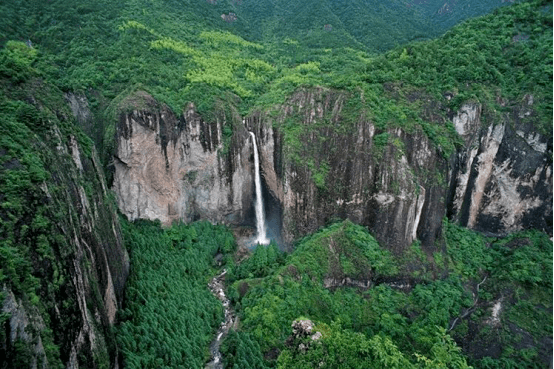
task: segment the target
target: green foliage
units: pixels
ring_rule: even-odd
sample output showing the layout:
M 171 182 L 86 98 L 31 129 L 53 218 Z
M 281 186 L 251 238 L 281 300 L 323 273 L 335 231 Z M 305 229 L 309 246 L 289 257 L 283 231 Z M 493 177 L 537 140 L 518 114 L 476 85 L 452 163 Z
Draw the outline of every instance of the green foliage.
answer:
M 437 98 L 447 90 L 457 95 L 450 104 L 452 108 L 457 108 L 459 104 L 470 99 L 476 99 L 494 106 L 486 91 L 499 91 L 504 97 L 516 101 L 521 98 L 522 91 L 532 91 L 540 97 L 541 110 L 550 112 L 538 119 L 538 125 L 547 135 L 552 129 L 550 119 L 545 118 L 552 113 L 550 76 L 552 72 L 551 43 L 552 32 L 551 15 L 542 11 L 539 2 L 529 2 L 520 5 L 504 8 L 492 15 L 469 21 L 449 31 L 442 37 L 430 42 L 413 43 L 406 47 L 396 49 L 382 56 L 375 58 L 367 72 L 367 82 L 383 82 L 399 80 L 417 87 L 422 87 Z M 519 41 L 515 36 L 522 33 L 530 37 L 525 41 Z
M 221 346 L 220 350 L 224 359 L 224 368 L 241 369 L 264 369 L 268 367 L 263 358 L 257 341 L 253 339 L 249 333 L 231 330 Z
M 277 368 L 407 368 L 443 368 L 470 369 L 460 349 L 444 329 L 436 329 L 433 346 L 428 357 L 424 355 L 416 353 L 417 362 L 410 361 L 409 357 L 399 349 L 389 337 L 379 334 L 369 338 L 363 334 L 343 329 L 339 321 L 333 322 L 329 326 L 323 323 L 316 324 L 315 330 L 323 333 L 321 338 L 315 342 L 308 338 L 293 342 L 285 349 L 281 353 L 277 361 Z M 300 343 L 309 348 L 305 352 L 298 349 Z
M 416 349 L 427 350 L 431 350 L 434 343 L 434 336 L 429 335 L 429 327 L 439 327 L 447 329 L 451 318 L 458 315 L 462 307 L 470 307 L 473 301 L 470 296 L 463 288 L 458 278 L 452 277 L 445 280 L 440 280 L 424 285 L 417 285 L 411 293 L 408 305 L 413 315 L 417 317 L 413 320 L 410 332 Z
M 258 245 L 251 256 L 233 268 L 229 268 L 226 280 L 229 283 L 242 279 L 264 277 L 283 264 L 285 255 L 273 241 L 269 246 Z
M 42 117 L 43 113 L 36 107 L 14 97 L 29 92 L 29 87 L 22 83 L 19 88 L 10 91 L 6 89 L 0 91 L 0 153 L 0 226 L 0 237 L 2 241 L 0 248 L 0 279 L 17 295 L 26 294 L 36 302 L 36 294 L 39 284 L 32 260 L 38 256 L 38 260 L 51 261 L 53 256 L 51 242 L 55 244 L 50 212 L 43 202 L 43 194 L 39 186 L 50 177 L 46 167 L 47 156 L 37 148 L 40 138 L 39 134 L 43 134 Z M 12 59 L 20 59 L 19 64 L 26 71 L 31 61 L 25 44 L 14 43 L 2 51 L 3 56 L 11 54 Z M 9 66 L 12 61 L 0 57 L 0 66 Z M 6 79 L 0 79 L 0 85 L 5 86 Z M 31 74 L 25 74 L 25 78 L 30 78 Z M 24 79 L 17 82 L 23 83 Z
M 367 307 L 363 306 L 362 299 L 352 290 L 338 290 L 332 294 L 322 286 L 323 278 L 340 279 L 347 277 L 364 281 L 374 273 L 382 272 L 392 260 L 390 254 L 380 248 L 374 239 L 361 227 L 346 221 L 331 226 L 303 240 L 298 244 L 294 253 L 289 256 L 283 266 L 256 284 L 249 282 L 249 289 L 240 301 L 244 317 L 243 324 L 253 335 L 264 351 L 283 342 L 290 328 L 291 321 L 303 314 L 328 322 L 339 316 L 345 327 L 358 327 L 367 325 Z M 240 289 L 241 282 L 237 282 L 232 287 Z
M 386 254 L 364 229 L 345 221 L 330 226 L 300 240 L 282 266 L 255 276 L 251 272 L 246 279 L 234 282 L 230 291 L 241 319 L 243 332 L 248 332 L 258 344 L 263 354 L 278 349 L 281 353 L 275 364 L 279 367 L 381 367 L 385 365 L 421 368 L 469 368 L 466 358 L 452 337 L 461 339 L 468 334 L 467 319 L 471 319 L 479 336 L 487 334 L 487 322 L 490 317 L 489 301 L 493 298 L 507 299 L 513 296 L 516 305 L 503 308 L 502 321 L 510 323 L 531 334 L 537 343 L 551 334 L 551 280 L 543 280 L 551 270 L 547 265 L 551 259 L 551 243 L 547 236 L 539 232 L 529 232 L 494 241 L 491 247 L 483 236 L 445 221 L 446 254 L 441 254 L 450 275 L 445 278 L 414 284 L 410 289 L 402 291 L 381 282 L 364 291 L 333 284 L 337 281 L 368 279 L 372 281 L 402 279 L 392 256 Z M 503 363 L 516 363 L 522 367 L 534 367 L 540 362 L 534 350 L 520 354 L 510 348 L 517 344 L 517 337 L 501 332 L 502 358 L 474 362 L 477 368 L 502 367 Z M 301 316 L 318 322 L 315 329 L 324 335 L 314 343 L 309 337 L 293 342 L 287 341 L 291 322 Z M 429 263 L 416 244 L 414 252 L 421 263 Z M 309 348 L 305 352 L 298 349 L 300 342 Z M 528 267 L 523 265 L 524 256 L 530 259 Z M 481 305 L 488 313 L 476 309 Z
M 417 361 L 423 363 L 425 369 L 444 368 L 468 369 L 473 367 L 467 365 L 466 360 L 461 354 L 461 348 L 457 346 L 454 340 L 446 333 L 446 329 L 442 328 L 439 328 L 434 337 L 433 344 L 430 351 L 431 353 L 431 358 L 426 358 L 416 353 Z
M 383 132 L 385 133 L 382 133 L 375 135 L 373 139 L 374 141 L 374 143 L 377 147 L 382 148 L 388 144 L 389 139 L 389 135 L 387 132 Z
M 445 220 L 443 223 L 447 245 L 447 254 L 451 259 L 453 272 L 465 279 L 477 279 L 483 274 L 491 270 L 494 256 L 486 244 L 485 238 L 481 235 L 473 231 L 456 225 Z
M 211 94 L 219 95 L 222 89 L 229 89 L 243 97 L 251 97 L 267 91 L 267 83 L 272 80 L 271 94 L 308 84 L 321 83 L 320 71 L 329 75 L 324 84 L 339 85 L 359 84 L 359 74 L 375 63 L 359 63 L 370 60 L 362 50 L 383 51 L 412 39 L 438 35 L 462 18 L 487 12 L 498 5 L 491 2 L 476 2 L 454 12 L 447 12 L 435 19 L 439 7 L 437 1 L 422 5 L 394 1 L 386 6 L 373 0 L 343 1 L 325 1 L 272 3 L 267 1 L 237 4 L 200 2 L 145 2 L 137 0 L 127 0 L 117 6 L 104 0 L 73 2 L 70 7 L 65 1 L 48 4 L 34 0 L 27 2 L 6 3 L 2 5 L 2 14 L 11 14 L 0 21 L 1 36 L 8 39 L 30 38 L 43 54 L 37 63 L 50 78 L 64 88 L 73 89 L 95 88 L 111 99 L 131 84 L 142 83 L 177 111 L 193 96 L 200 107 L 209 96 L 198 95 L 194 90 L 207 83 Z M 409 64 L 413 54 L 411 48 L 403 48 L 398 61 Z M 229 13 L 230 8 L 238 16 L 238 22 L 226 23 L 221 18 L 222 13 Z M 447 18 L 448 22 L 438 27 L 437 20 Z M 398 26 L 398 19 L 402 19 L 402 27 Z M 395 73 L 386 69 L 383 74 Z M 280 17 L 289 19 L 284 24 Z M 31 53 L 37 49 L 27 48 Z
M 383 249 L 377 242 L 374 237 L 369 234 L 366 229 L 358 225 L 348 222 L 347 223 L 345 233 L 346 237 L 353 242 L 353 244 L 359 248 L 377 275 L 387 276 L 396 274 L 397 268 L 391 254 L 386 250 Z
M 9 71 L 9 75 L 0 74 L 0 185 L 0 279 L 5 289 L 13 293 L 19 305 L 30 317 L 27 332 L 32 340 L 41 339 L 49 366 L 58 368 L 67 357 L 78 332 L 73 328 L 82 324 L 83 315 L 76 298 L 78 286 L 73 284 L 78 272 L 88 288 L 82 291 L 87 299 L 87 307 L 93 315 L 105 307 L 99 292 L 96 270 L 92 270 L 90 258 L 99 257 L 100 251 L 112 256 L 113 247 L 121 247 L 112 237 L 118 226 L 110 202 L 105 202 L 104 182 L 93 162 L 95 155 L 91 140 L 76 127 L 63 93 L 59 89 L 39 78 L 41 72 L 34 69 L 41 57 L 37 50 L 21 43 L 9 43 L 0 53 L 0 70 Z M 78 361 L 100 366 L 116 351 L 114 346 L 101 345 L 99 340 L 96 353 L 81 350 Z M 36 341 L 12 345 L 5 336 L 1 338 L 2 351 L 0 356 L 22 361 L 26 354 L 18 348 L 20 344 L 33 345 Z M 99 322 L 94 327 L 95 333 L 109 340 L 113 338 L 107 323 Z M 78 167 L 71 155 L 78 152 L 82 168 Z M 85 244 L 91 252 L 75 256 Z M 110 265 L 115 269 L 123 260 L 113 259 Z M 119 276 L 113 273 L 115 285 Z M 92 213 L 96 218 L 92 223 Z M 79 263 L 76 271 L 76 259 Z
M 277 367 L 281 369 L 290 368 L 369 368 L 385 367 L 396 368 L 402 367 L 409 368 L 415 368 L 387 337 L 377 335 L 370 339 L 362 334 L 343 329 L 338 321 L 328 325 L 323 323 L 317 324 L 315 330 L 324 333 L 321 339 L 314 342 L 307 338 L 301 342 L 292 342 L 290 346 L 281 352 L 277 362 Z M 308 346 L 308 350 L 303 352 L 297 348 L 301 344 Z
M 33 358 L 33 354 L 31 346 L 26 342 L 19 338 L 13 342 L 13 348 L 11 352 L 7 355 L 3 357 L 3 364 L 7 368 L 19 368 L 28 367 L 32 365 Z
M 341 287 L 332 291 L 323 286 L 349 278 L 356 280 L 374 280 L 379 277 L 394 275 L 396 271 L 392 256 L 381 249 L 375 240 L 361 227 L 346 221 L 335 224 L 301 240 L 281 268 L 254 284 L 250 282 L 249 288 L 238 301 L 244 330 L 251 333 L 263 352 L 275 347 L 283 349 L 278 361 L 278 367 L 313 367 L 315 363 L 325 362 L 324 367 L 374 367 L 384 363 L 405 363 L 417 368 L 417 362 L 412 354 L 417 353 L 434 363 L 445 362 L 446 367 L 457 367 L 454 362 L 465 363 L 465 359 L 454 348 L 441 348 L 435 337 L 436 326 L 447 327 L 450 317 L 457 315 L 461 308 L 469 305 L 461 285 L 455 278 L 426 285 L 419 285 L 408 295 L 384 285 L 375 286 L 362 294 L 351 288 Z M 290 323 L 299 316 L 305 316 L 331 326 L 333 340 L 329 335 L 329 328 L 322 328 L 323 338 L 319 343 L 314 343 L 305 355 L 294 350 L 295 345 L 284 347 L 283 343 L 290 332 Z M 450 352 L 452 361 L 448 361 L 444 352 Z M 236 282 L 232 288 L 239 288 L 242 282 Z
M 537 231 L 530 231 L 514 234 L 501 240 L 493 242 L 492 247 L 488 246 L 484 237 L 477 233 L 446 221 L 444 225 L 446 230 L 445 235 L 448 251 L 454 271 L 466 279 L 477 279 L 484 274 L 489 274 L 498 280 L 519 283 L 530 287 L 539 285 L 548 287 L 552 285 L 552 265 L 549 261 L 552 254 L 551 242 L 545 234 Z
M 0 76 L 10 79 L 15 82 L 21 82 L 30 77 L 35 71 L 30 67 L 35 61 L 37 57 L 37 50 L 31 47 L 28 47 L 24 42 L 8 41 L 0 53 Z
M 449 224 L 445 224 L 449 256 L 453 257 L 451 266 L 463 279 L 468 278 L 475 285 L 479 286 L 478 293 L 473 296 L 474 304 L 487 306 L 487 314 L 477 311 L 472 317 L 472 321 L 485 320 L 475 339 L 488 341 L 495 336 L 505 346 L 499 359 L 486 358 L 473 363 L 477 368 L 526 367 L 533 368 L 543 366 L 534 348 L 530 352 L 512 349 L 521 346 L 522 331 L 536 344 L 543 339 L 552 335 L 552 315 L 546 311 L 552 307 L 552 283 L 551 272 L 552 244 L 547 235 L 537 231 L 528 231 L 511 235 L 503 239 L 488 240 L 489 246 L 483 237 L 471 231 Z M 503 327 L 497 331 L 490 332 L 490 328 L 486 323 L 490 313 L 491 300 L 498 306 L 502 306 L 502 313 L 500 317 Z M 455 329 L 457 338 L 468 335 L 467 329 Z
M 321 280 L 326 276 L 346 276 L 357 279 L 364 279 L 372 275 L 379 276 L 393 275 L 396 271 L 396 266 L 390 252 L 381 248 L 377 242 L 367 231 L 364 227 L 356 225 L 349 221 L 334 224 L 303 240 L 297 244 L 295 248 L 296 252 L 287 260 L 288 264 L 292 265 L 301 273 L 307 273 Z M 344 271 L 340 263 L 340 256 L 348 258 L 354 266 L 350 271 Z
M 537 231 L 529 231 L 522 233 L 513 235 L 501 241 L 494 244 L 494 250 L 498 252 L 495 262 L 495 271 L 494 276 L 499 279 L 513 281 L 528 286 L 544 286 L 551 289 L 552 285 L 552 243 L 545 234 Z M 518 245 L 516 240 L 528 238 L 528 241 Z M 516 246 L 510 246 L 510 242 L 514 242 Z
M 511 307 L 508 316 L 509 320 L 515 323 L 527 332 L 529 332 L 535 337 L 547 337 L 552 336 L 552 324 L 549 325 L 548 322 L 552 322 L 552 315 L 548 313 L 546 306 L 535 306 L 536 301 L 521 299 L 518 303 Z M 544 303 L 544 301 L 539 301 L 540 303 Z
M 314 183 L 318 189 L 323 191 L 327 190 L 326 181 L 327 176 L 329 171 L 329 165 L 324 162 L 320 163 L 317 169 L 312 161 L 308 161 L 308 167 L 312 173 L 312 179 Z
M 370 325 L 365 329 L 365 333 L 369 336 L 383 334 L 397 342 L 404 340 L 409 321 L 404 315 L 404 308 L 408 302 L 408 297 L 403 293 L 397 291 L 385 285 L 378 285 L 366 292 L 363 296 L 367 299 Z
M 219 324 L 223 317 L 221 304 L 212 294 L 206 285 L 212 273 L 212 258 L 219 252 L 233 252 L 235 245 L 233 235 L 224 226 L 213 226 L 208 222 L 200 222 L 189 225 L 179 224 L 164 230 L 155 222 L 140 221 L 133 224 L 124 222 L 124 233 L 131 256 L 132 270 L 126 289 L 126 306 L 121 313 L 121 320 L 117 332 L 118 341 L 123 352 L 126 368 L 201 367 L 208 356 L 208 347 Z
M 495 15 L 469 21 L 436 40 L 405 45 L 407 41 L 424 39 L 441 34 L 461 19 L 489 12 L 502 3 L 487 1 L 475 1 L 445 4 L 437 0 L 424 2 L 392 1 L 386 5 L 374 0 L 329 1 L 325 0 L 270 2 L 183 1 L 145 2 L 141 0 L 126 0 L 115 5 L 105 0 L 71 2 L 70 6 L 63 0 L 50 4 L 33 0 L 28 2 L 11 2 L 0 5 L 3 14 L 11 14 L 0 21 L 0 40 L 30 38 L 35 46 L 29 47 L 20 42 L 7 41 L 3 55 L 12 62 L 6 64 L 5 74 L 16 79 L 35 67 L 64 90 L 94 90 L 110 101 L 130 86 L 141 85 L 161 102 L 167 103 L 178 114 L 188 101 L 193 101 L 205 118 L 212 119 L 217 100 L 231 92 L 242 99 L 236 102 L 240 112 L 282 104 L 297 88 L 324 86 L 350 91 L 364 91 L 364 104 L 377 128 L 398 127 L 409 130 L 419 126 L 446 158 L 451 155 L 459 141 L 451 125 L 427 121 L 424 106 L 406 102 L 406 92 L 417 88 L 436 101 L 442 101 L 445 91 L 455 95 L 447 108 L 454 109 L 467 100 L 478 100 L 498 119 L 496 95 L 509 99 L 513 105 L 526 93 L 534 93 L 537 117 L 528 118 L 545 133 L 550 133 L 552 112 L 551 15 L 542 10 L 543 3 L 535 1 L 500 9 Z M 399 98 L 382 93 L 383 83 L 397 83 L 401 85 Z M 299 131 L 286 129 L 285 140 L 297 143 Z M 319 187 L 326 189 L 321 171 L 313 175 Z M 236 21 L 227 23 L 220 16 L 231 12 L 237 16 Z M 377 56 L 367 53 L 388 50 L 401 44 L 390 52 Z M 380 88 L 380 93 L 366 93 Z

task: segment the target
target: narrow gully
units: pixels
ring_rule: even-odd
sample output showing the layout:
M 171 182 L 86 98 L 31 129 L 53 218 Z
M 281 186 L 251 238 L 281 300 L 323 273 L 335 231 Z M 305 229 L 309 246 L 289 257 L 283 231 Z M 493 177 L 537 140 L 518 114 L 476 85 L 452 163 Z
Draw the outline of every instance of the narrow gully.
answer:
M 224 280 L 227 272 L 225 268 L 221 273 L 213 278 L 208 285 L 211 291 L 214 295 L 217 298 L 222 302 L 224 309 L 224 320 L 221 324 L 218 330 L 215 338 L 210 345 L 211 360 L 206 365 L 205 369 L 223 369 L 222 355 L 219 349 L 223 340 L 226 336 L 236 320 L 235 315 L 230 306 L 230 302 L 226 296 L 224 290 Z

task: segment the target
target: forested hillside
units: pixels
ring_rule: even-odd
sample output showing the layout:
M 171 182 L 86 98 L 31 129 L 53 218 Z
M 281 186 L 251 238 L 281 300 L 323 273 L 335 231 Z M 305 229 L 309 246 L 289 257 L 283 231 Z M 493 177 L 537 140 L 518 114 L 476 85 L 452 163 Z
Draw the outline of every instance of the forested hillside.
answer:
M 213 258 L 218 252 L 229 253 L 236 247 L 232 234 L 222 226 L 215 227 L 208 223 L 195 223 L 189 226 L 177 225 L 165 231 L 157 224 L 139 222 L 135 224 L 124 224 L 124 231 L 130 250 L 133 267 L 126 290 L 126 307 L 121 312 L 121 321 L 118 331 L 118 340 L 125 359 L 125 366 L 129 368 L 182 367 L 200 368 L 207 358 L 207 348 L 222 317 L 222 306 L 206 287 L 206 280 L 213 274 Z
M 119 352 L 112 329 L 116 319 L 116 312 L 122 301 L 129 264 L 113 200 L 105 181 L 102 166 L 93 143 L 77 125 L 65 95 L 55 86 L 44 81 L 33 66 L 38 56 L 36 51 L 23 43 L 9 41 L 0 52 L 0 299 L 2 303 L 0 318 L 0 367 L 5 368 L 84 366 L 89 367 L 108 367 L 118 360 Z
M 547 364 L 549 359 L 552 317 L 548 310 L 552 299 L 552 245 L 547 236 L 538 232 L 527 232 L 504 239 L 490 239 L 449 223 L 444 224 L 447 254 L 436 251 L 431 262 L 416 242 L 402 258 L 396 258 L 382 248 L 366 230 L 347 221 L 335 224 L 299 241 L 293 253 L 284 260 L 278 257 L 267 257 L 267 251 L 258 246 L 251 258 L 252 262 L 231 270 L 228 281 L 231 285 L 230 294 L 239 310 L 242 324 L 240 331 L 228 338 L 226 367 L 259 368 L 258 359 L 261 354 L 251 354 L 258 346 L 266 358 L 278 359 L 264 364 L 281 368 L 376 368 L 390 366 L 396 368 L 468 368 L 469 364 L 476 368 L 537 368 Z M 291 322 L 309 318 L 315 325 L 311 333 L 303 336 L 292 334 Z M 257 342 L 246 351 L 241 344 L 250 340 Z M 319 339 L 310 338 L 319 331 Z
M 228 78 L 238 79 L 255 89 L 256 96 L 265 90 L 267 83 L 301 63 L 324 60 L 345 54 L 356 62 L 360 57 L 359 50 L 371 53 L 381 52 L 412 40 L 429 38 L 440 34 L 461 19 L 481 14 L 503 4 L 499 1 L 477 2 L 460 6 L 448 3 L 448 25 L 437 22 L 439 1 L 417 2 L 392 1 L 386 5 L 373 1 L 350 1 L 346 4 L 319 0 L 308 2 L 188 1 L 148 1 L 125 0 L 117 3 L 98 1 L 88 2 L 56 0 L 47 2 L 33 1 L 8 1 L 0 5 L 4 17 L 0 21 L 0 42 L 16 40 L 32 44 L 42 55 L 37 61 L 40 70 L 63 90 L 81 90 L 94 89 L 98 94 L 88 96 L 98 104 L 107 103 L 124 90 L 138 83 L 155 93 L 162 101 L 170 103 L 178 112 L 185 101 L 201 99 L 209 87 L 230 88 L 244 99 L 248 94 L 241 89 L 234 88 Z M 236 41 L 213 40 L 213 31 L 236 34 L 249 42 L 258 42 L 258 47 L 245 47 Z M 199 82 L 207 87 L 190 89 L 186 86 Z M 236 20 L 226 22 L 224 15 L 235 14 Z M 202 68 L 207 76 L 202 77 L 192 71 Z M 253 65 L 257 58 L 271 65 Z M 209 73 L 218 73 L 218 79 L 210 78 Z M 170 47 L 168 41 L 177 43 Z M 192 49 L 197 52 L 193 58 Z
M 6 0 L 0 4 L 0 368 L 202 368 L 211 358 L 210 346 L 228 307 L 239 317 L 220 348 L 224 368 L 544 368 L 552 362 L 552 140 L 553 130 L 552 1 L 454 0 L 258 0 Z M 253 227 L 253 146 L 248 131 L 254 132 L 260 157 L 265 207 L 276 243 L 250 250 L 244 247 Z M 224 268 L 230 307 L 223 306 L 208 288 L 209 280 Z
M 460 102 L 474 96 L 481 98 L 482 87 L 491 85 L 512 96 L 525 87 L 540 88 L 549 82 L 549 33 L 540 28 L 548 25 L 550 12 L 549 1 L 535 7 L 519 6 L 491 18 L 466 23 L 455 32 L 431 43 L 415 43 L 382 56 L 370 57 L 371 53 L 383 51 L 415 39 L 423 39 L 438 35 L 458 20 L 477 15 L 504 3 L 495 1 L 470 3 L 448 2 L 443 5 L 450 11 L 438 14 L 438 1 L 382 4 L 369 1 L 348 2 L 347 6 L 340 7 L 340 2 L 288 3 L 201 1 L 196 2 L 127 0 L 116 4 L 101 1 L 87 2 L 8 1 L 1 5 L 4 16 L 0 22 L 0 42 L 15 39 L 33 46 L 40 56 L 35 62 L 37 69 L 49 80 L 63 90 L 82 91 L 91 102 L 96 124 L 85 130 L 101 143 L 104 122 L 110 121 L 108 105 L 118 96 L 138 88 L 146 89 L 160 101 L 167 103 L 178 113 L 186 102 L 193 101 L 207 118 L 213 109 L 216 98 L 228 100 L 227 90 L 239 96 L 241 111 L 245 113 L 256 106 L 279 102 L 297 87 L 322 84 L 342 88 L 378 89 L 383 83 L 401 81 L 415 88 L 422 88 L 436 96 L 446 91 L 459 91 L 456 101 Z M 230 13 L 237 15 L 237 22 L 225 22 L 220 15 Z M 546 87 L 544 101 L 551 101 L 551 91 Z M 449 18 L 446 26 L 435 19 Z M 331 25 L 332 30 L 325 30 L 325 25 Z M 463 81 L 471 82 L 462 88 Z

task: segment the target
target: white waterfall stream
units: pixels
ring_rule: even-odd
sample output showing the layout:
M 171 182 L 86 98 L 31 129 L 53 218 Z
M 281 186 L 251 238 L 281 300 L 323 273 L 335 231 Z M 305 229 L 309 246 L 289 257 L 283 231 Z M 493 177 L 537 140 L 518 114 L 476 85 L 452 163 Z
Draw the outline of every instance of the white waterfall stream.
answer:
M 224 307 L 224 320 L 221 324 L 215 338 L 210 345 L 211 360 L 206 364 L 205 369 L 223 369 L 222 353 L 218 350 L 223 340 L 236 322 L 234 313 L 230 306 L 230 302 L 226 296 L 224 290 L 224 279 L 227 271 L 223 269 L 223 272 L 213 278 L 209 284 L 209 287 L 212 292 L 222 303 Z M 257 232 L 255 243 L 263 245 L 269 244 L 270 242 L 266 235 L 266 230 L 265 217 L 263 203 L 259 165 L 259 159 L 255 134 L 249 131 L 252 138 L 253 143 L 255 167 L 255 181 L 256 201 L 255 205 Z
M 253 144 L 254 153 L 255 171 L 255 182 L 256 200 L 255 209 L 256 215 L 257 235 L 255 243 L 263 245 L 269 244 L 270 242 L 266 235 L 266 229 L 264 209 L 263 202 L 261 186 L 261 182 L 259 166 L 259 159 L 257 147 L 255 134 L 253 132 L 249 132 L 252 138 Z

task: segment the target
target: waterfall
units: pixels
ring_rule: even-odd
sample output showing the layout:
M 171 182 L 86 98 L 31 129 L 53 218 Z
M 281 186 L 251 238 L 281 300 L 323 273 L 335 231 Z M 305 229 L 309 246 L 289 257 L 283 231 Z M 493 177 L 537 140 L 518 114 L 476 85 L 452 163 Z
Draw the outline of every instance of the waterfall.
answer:
M 270 243 L 270 240 L 266 236 L 266 228 L 264 211 L 262 194 L 261 187 L 261 183 L 259 167 L 259 159 L 257 147 L 255 134 L 253 132 L 249 132 L 252 138 L 253 144 L 254 153 L 255 171 L 255 179 L 256 201 L 255 207 L 256 215 L 257 237 L 255 242 L 262 245 L 266 245 Z

